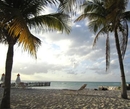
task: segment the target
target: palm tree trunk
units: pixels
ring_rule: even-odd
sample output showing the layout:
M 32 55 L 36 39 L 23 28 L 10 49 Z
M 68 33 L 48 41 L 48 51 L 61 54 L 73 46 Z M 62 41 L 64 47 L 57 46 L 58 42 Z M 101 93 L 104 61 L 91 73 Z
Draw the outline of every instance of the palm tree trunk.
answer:
M 121 85 L 121 97 L 125 99 L 127 99 L 127 95 L 126 82 L 125 76 L 124 67 L 123 61 L 120 48 L 119 40 L 117 30 L 117 28 L 115 28 L 115 37 L 116 47 L 118 55 L 119 65 L 120 65 L 121 77 L 122 82 Z
M 10 95 L 11 81 L 11 74 L 13 62 L 13 48 L 14 44 L 9 44 L 8 49 L 6 61 L 5 74 L 5 83 L 3 97 L 1 102 L 1 106 L 0 109 L 10 109 Z

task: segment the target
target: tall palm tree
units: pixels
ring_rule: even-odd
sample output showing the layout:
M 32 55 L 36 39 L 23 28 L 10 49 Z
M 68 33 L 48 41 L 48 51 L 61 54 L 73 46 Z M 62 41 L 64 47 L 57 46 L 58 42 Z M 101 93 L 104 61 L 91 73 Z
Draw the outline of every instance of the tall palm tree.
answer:
M 55 0 L 10 0 L 0 0 L 0 42 L 3 43 L 8 44 L 8 49 L 6 61 L 5 72 L 5 84 L 3 96 L 0 109 L 10 109 L 10 100 L 11 74 L 13 62 L 13 56 L 14 50 L 13 52 L 14 46 L 17 42 L 19 46 L 20 44 L 26 52 L 27 50 L 31 55 L 36 57 L 36 54 L 37 50 L 41 43 L 40 39 L 37 38 L 37 37 L 30 33 L 30 28 L 35 27 L 36 27 L 42 31 L 48 31 L 52 30 L 64 31 L 68 33 L 70 32 L 70 28 L 68 24 L 69 19 L 68 21 L 69 16 L 65 14 L 61 13 L 57 13 L 47 14 L 45 15 L 41 14 L 41 11 L 44 12 L 44 10 L 48 4 L 57 4 L 57 1 Z
M 95 38 L 94 41 L 93 45 L 95 45 L 98 38 L 100 34 L 106 34 L 106 70 L 107 70 L 110 64 L 110 50 L 109 37 L 109 33 L 113 31 L 114 35 L 116 46 L 118 57 L 120 68 L 122 82 L 121 87 L 121 97 L 125 99 L 127 98 L 127 93 L 125 75 L 123 61 L 127 46 L 128 38 L 128 26 L 127 22 L 130 21 L 130 11 L 125 11 L 128 1 L 128 0 L 107 0 L 90 0 L 92 1 L 87 1 L 82 5 L 84 12 L 74 21 L 79 21 L 84 19 L 87 17 L 90 22 L 89 23 L 89 28 L 95 33 L 97 33 Z

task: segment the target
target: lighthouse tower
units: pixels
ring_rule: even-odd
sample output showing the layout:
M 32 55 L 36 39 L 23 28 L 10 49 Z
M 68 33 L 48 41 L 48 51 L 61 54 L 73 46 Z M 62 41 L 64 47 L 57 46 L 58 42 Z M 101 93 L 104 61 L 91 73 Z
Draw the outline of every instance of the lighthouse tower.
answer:
M 20 74 L 18 74 L 15 82 L 16 86 L 19 86 L 20 82 L 21 84 Z
M 4 83 L 5 79 L 5 74 L 3 73 L 1 77 L 1 83 Z
M 4 72 L 1 77 L 0 83 L 0 87 L 4 87 L 5 76 Z

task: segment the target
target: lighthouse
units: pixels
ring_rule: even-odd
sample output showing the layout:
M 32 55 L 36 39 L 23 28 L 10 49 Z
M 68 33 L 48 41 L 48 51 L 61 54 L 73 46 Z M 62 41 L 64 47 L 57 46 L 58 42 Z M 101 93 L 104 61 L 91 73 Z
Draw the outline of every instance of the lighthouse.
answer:
M 5 76 L 4 72 L 1 77 L 0 83 L 0 87 L 4 87 Z
M 1 83 L 4 83 L 5 79 L 5 74 L 3 73 L 1 77 Z
M 20 74 L 18 74 L 15 82 L 16 86 L 19 86 L 20 82 L 21 84 Z

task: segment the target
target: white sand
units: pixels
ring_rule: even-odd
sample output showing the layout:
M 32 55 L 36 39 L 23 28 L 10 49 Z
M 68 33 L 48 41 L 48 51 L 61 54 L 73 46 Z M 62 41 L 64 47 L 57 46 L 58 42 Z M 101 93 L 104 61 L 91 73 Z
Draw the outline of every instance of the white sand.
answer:
M 128 97 L 129 99 L 121 99 L 120 94 L 121 96 L 121 92 L 119 91 L 100 91 L 88 90 L 78 91 L 80 92 L 74 91 L 61 90 L 39 89 L 11 89 L 11 108 L 14 109 L 130 109 L 130 95 L 130 91 L 126 92 L 128 93 Z M 3 93 L 3 89 L 0 89 L 0 101 L 1 101 Z

